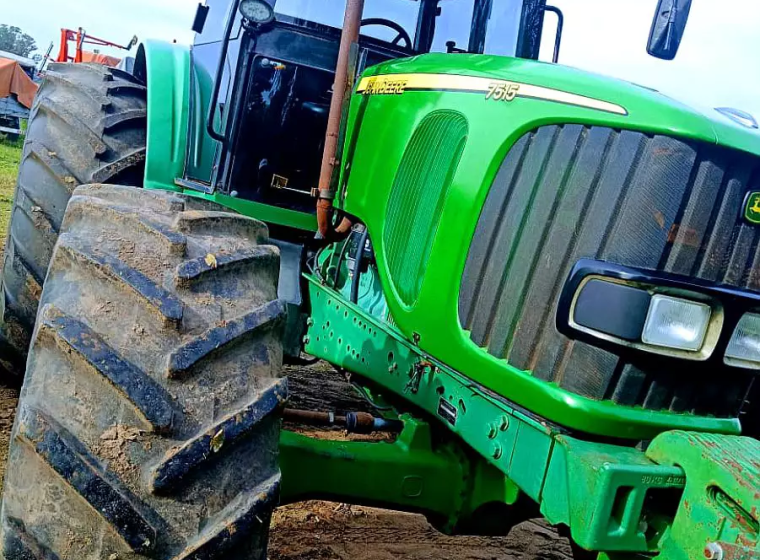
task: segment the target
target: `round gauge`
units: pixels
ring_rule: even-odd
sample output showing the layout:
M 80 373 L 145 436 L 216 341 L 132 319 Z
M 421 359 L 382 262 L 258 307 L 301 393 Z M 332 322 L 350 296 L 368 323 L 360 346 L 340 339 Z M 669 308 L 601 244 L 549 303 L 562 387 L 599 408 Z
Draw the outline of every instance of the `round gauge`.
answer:
M 250 22 L 256 24 L 265 24 L 271 22 L 274 18 L 274 12 L 271 6 L 263 0 L 242 0 L 239 7 L 239 10 L 243 17 Z

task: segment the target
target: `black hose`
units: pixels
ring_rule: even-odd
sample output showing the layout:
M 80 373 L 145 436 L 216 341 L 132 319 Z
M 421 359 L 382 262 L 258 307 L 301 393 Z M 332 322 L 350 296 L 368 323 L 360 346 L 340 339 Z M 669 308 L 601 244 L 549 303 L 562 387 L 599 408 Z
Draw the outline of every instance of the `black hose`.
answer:
M 364 400 L 371 406 L 378 411 L 382 412 L 391 411 L 395 409 L 391 406 L 382 406 L 375 403 L 373 399 L 368 395 L 363 387 L 356 382 L 350 381 L 351 385 Z
M 310 366 L 315 364 L 321 360 L 317 357 L 307 358 L 303 358 L 300 356 L 293 356 L 283 355 L 283 362 L 289 365 L 304 366 Z
M 359 282 L 364 254 L 364 250 L 368 237 L 368 229 L 365 223 L 365 226 L 360 238 L 354 263 L 354 273 L 352 279 L 350 291 L 350 301 L 353 303 L 357 303 L 358 297 Z
M 340 273 L 340 269 L 344 255 L 346 250 L 346 246 L 353 236 L 353 232 L 351 232 L 346 239 L 343 244 L 340 251 L 338 258 L 337 264 L 334 275 L 333 282 L 333 289 L 338 290 L 337 286 Z

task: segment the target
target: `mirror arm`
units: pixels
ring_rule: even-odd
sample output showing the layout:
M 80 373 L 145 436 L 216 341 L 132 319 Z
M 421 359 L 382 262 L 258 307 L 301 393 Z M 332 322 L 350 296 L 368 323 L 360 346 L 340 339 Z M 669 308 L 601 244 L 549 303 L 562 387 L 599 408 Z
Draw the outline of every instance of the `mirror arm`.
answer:
M 554 63 L 558 63 L 564 20 L 563 12 L 557 6 L 546 5 L 542 10 L 554 13 L 557 15 L 557 27 L 556 32 L 554 49 L 552 61 Z

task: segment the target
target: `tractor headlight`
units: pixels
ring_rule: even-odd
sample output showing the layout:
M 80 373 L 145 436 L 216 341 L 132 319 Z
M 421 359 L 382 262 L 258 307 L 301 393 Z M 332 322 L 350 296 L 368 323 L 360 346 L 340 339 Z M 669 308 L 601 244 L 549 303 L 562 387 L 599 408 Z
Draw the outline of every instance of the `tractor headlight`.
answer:
M 756 369 L 760 369 L 760 314 L 746 313 L 739 321 L 729 341 L 725 354 L 725 362 L 730 365 L 734 365 Z
M 557 303 L 556 328 L 562 334 L 622 356 L 637 353 L 640 357 L 658 355 L 701 363 L 692 364 L 707 376 L 709 371 L 719 371 L 726 366 L 760 371 L 760 293 L 661 272 L 655 273 L 597 260 L 580 259 L 571 270 Z
M 243 17 L 251 23 L 261 25 L 272 22 L 274 18 L 274 12 L 271 6 L 263 0 L 242 0 L 239 6 L 239 10 Z
M 653 295 L 650 304 L 642 335 L 642 343 L 681 350 L 698 351 L 702 347 L 708 327 L 711 314 L 711 309 L 709 305 L 674 297 L 662 295 Z

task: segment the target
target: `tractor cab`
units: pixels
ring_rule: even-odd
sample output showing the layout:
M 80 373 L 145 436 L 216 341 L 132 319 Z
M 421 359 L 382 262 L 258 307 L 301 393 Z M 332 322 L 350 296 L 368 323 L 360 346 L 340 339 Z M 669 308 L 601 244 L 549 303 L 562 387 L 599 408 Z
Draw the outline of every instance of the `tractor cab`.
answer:
M 313 214 L 340 51 L 342 29 L 353 3 L 307 0 L 210 0 L 199 9 L 194 28 L 197 34 L 192 53 L 191 91 L 201 92 L 193 100 L 204 105 L 190 108 L 190 123 L 184 177 L 177 181 L 182 187 L 217 193 L 305 214 Z M 496 3 L 480 0 L 369 0 L 362 8 L 358 39 L 349 49 L 348 92 L 363 69 L 393 59 L 433 52 L 458 53 L 481 53 L 537 58 L 539 36 L 534 31 L 542 23 L 544 2 L 514 0 Z

